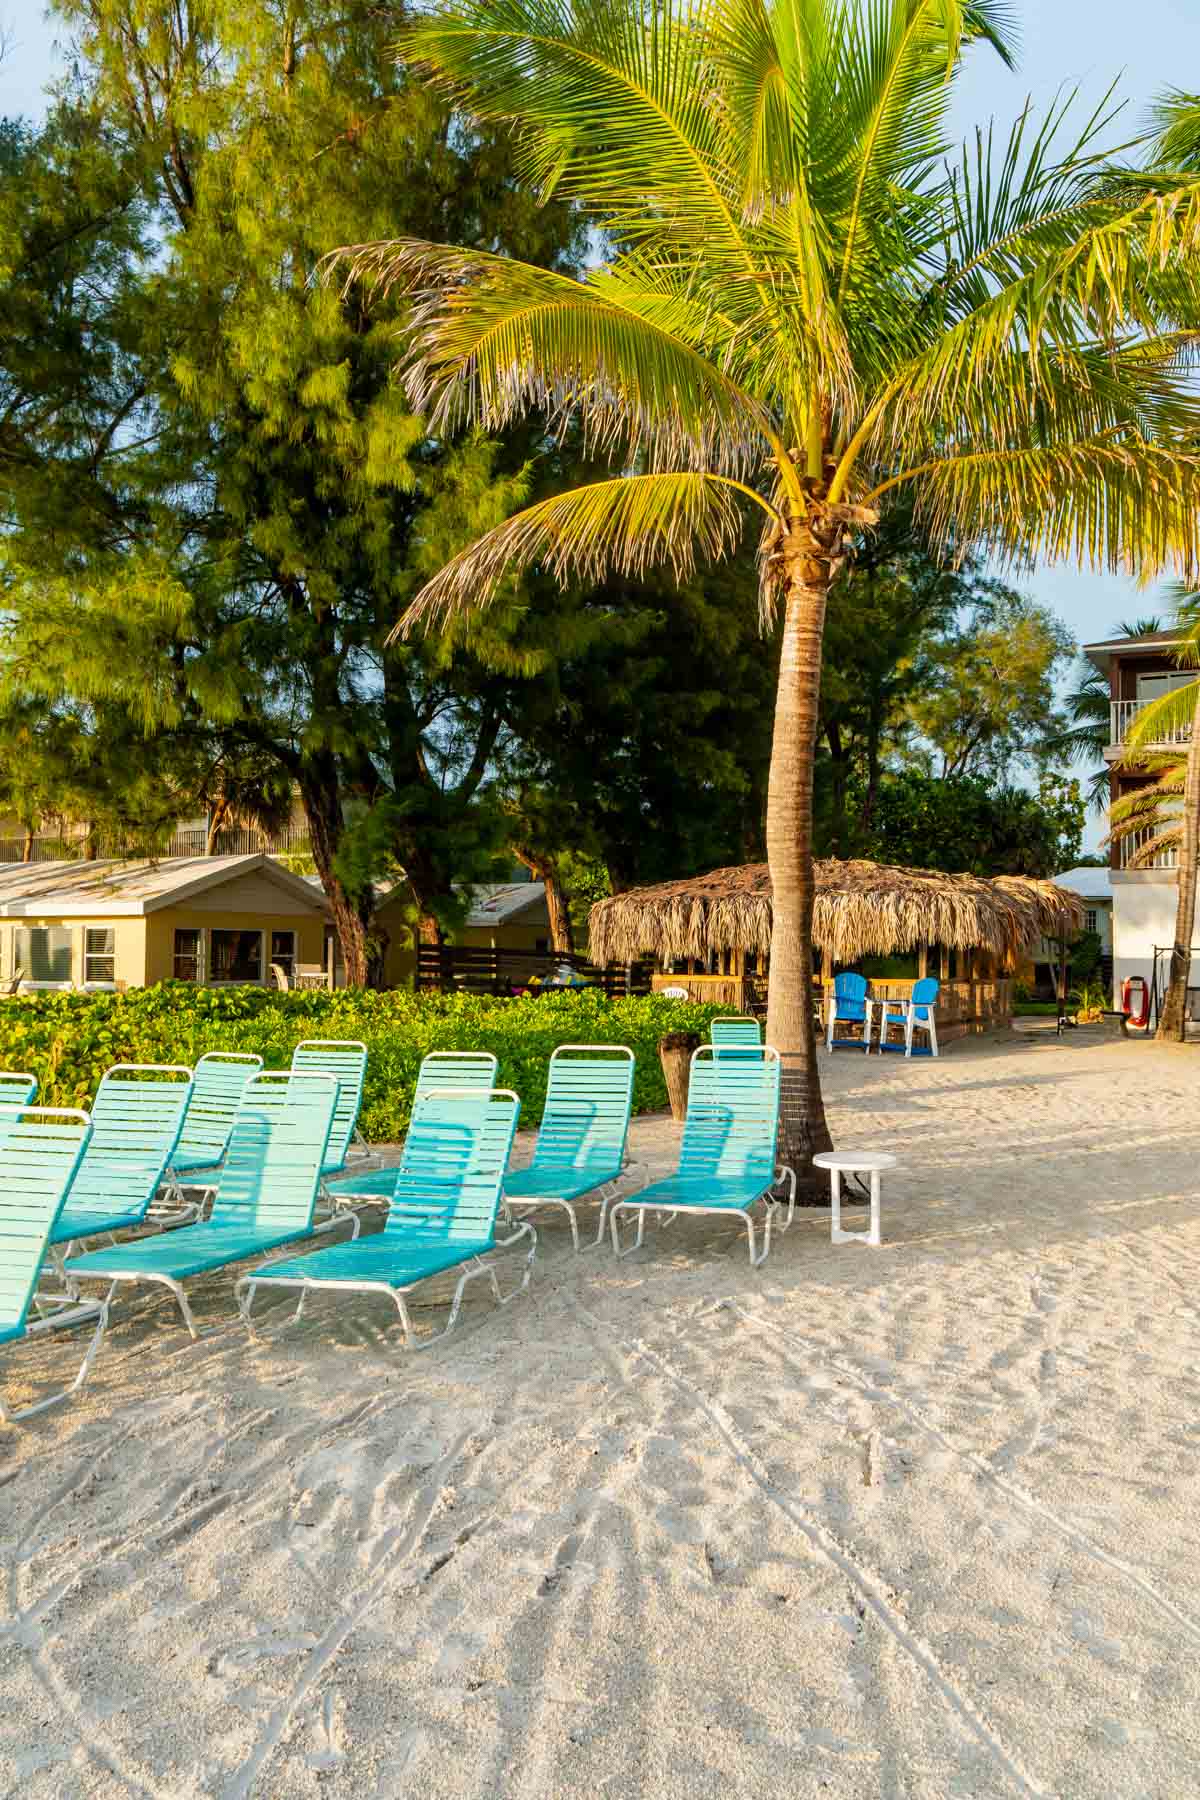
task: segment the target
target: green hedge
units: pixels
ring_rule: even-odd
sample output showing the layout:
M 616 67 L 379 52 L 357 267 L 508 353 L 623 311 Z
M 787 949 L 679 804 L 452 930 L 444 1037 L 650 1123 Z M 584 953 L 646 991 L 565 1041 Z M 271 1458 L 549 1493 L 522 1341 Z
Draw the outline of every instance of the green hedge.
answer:
M 305 1037 L 361 1038 L 370 1051 L 361 1127 L 369 1141 L 394 1141 L 406 1130 L 419 1063 L 432 1050 L 489 1050 L 499 1058 L 499 1082 L 520 1094 L 524 1126 L 541 1120 L 550 1052 L 567 1042 L 626 1043 L 636 1054 L 635 1111 L 666 1108 L 667 1096 L 657 1052 L 657 1039 L 672 1029 L 707 1032 L 709 1020 L 722 1008 L 648 996 L 608 999 L 595 992 L 521 999 L 346 991 L 281 994 L 255 989 L 212 989 L 172 983 L 115 995 L 44 994 L 0 1000 L 0 1068 L 24 1069 L 38 1076 L 41 1104 L 89 1104 L 104 1070 L 116 1062 L 194 1063 L 207 1050 L 252 1051 L 261 1055 L 267 1068 L 287 1068 L 295 1045 Z

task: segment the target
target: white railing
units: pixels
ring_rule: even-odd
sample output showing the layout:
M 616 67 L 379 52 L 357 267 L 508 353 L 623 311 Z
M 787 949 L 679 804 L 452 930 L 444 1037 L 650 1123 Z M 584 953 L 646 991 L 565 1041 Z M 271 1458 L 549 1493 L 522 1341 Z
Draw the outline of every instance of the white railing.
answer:
M 1146 701 L 1126 700 L 1110 702 L 1110 746 L 1114 747 L 1124 743 L 1134 719 L 1150 703 Z M 1170 732 L 1157 736 L 1145 748 L 1160 747 L 1189 743 L 1191 734 L 1189 724 Z
M 1120 867 L 1125 870 L 1133 865 L 1133 860 L 1138 851 L 1154 833 L 1147 831 L 1121 840 L 1119 847 Z M 1178 868 L 1178 849 L 1174 845 L 1156 853 L 1151 861 L 1137 866 L 1148 869 L 1165 869 L 1172 870 Z

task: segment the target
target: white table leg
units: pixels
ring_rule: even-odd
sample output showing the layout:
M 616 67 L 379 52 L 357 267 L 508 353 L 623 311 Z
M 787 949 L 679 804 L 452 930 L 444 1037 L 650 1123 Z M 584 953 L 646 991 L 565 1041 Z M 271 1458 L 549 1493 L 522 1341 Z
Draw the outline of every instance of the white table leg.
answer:
M 844 1230 L 841 1223 L 841 1171 L 831 1169 L 831 1243 L 836 1244 L 861 1244 L 871 1247 L 881 1247 L 881 1172 L 869 1171 L 870 1189 L 869 1212 L 869 1224 L 867 1230 Z

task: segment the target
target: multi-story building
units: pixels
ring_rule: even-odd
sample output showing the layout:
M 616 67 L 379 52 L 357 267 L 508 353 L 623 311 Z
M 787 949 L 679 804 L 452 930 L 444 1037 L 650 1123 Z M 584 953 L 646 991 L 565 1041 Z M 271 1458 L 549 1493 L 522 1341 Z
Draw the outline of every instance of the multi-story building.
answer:
M 1157 853 L 1150 867 L 1130 867 L 1144 836 L 1111 845 L 1110 858 L 1115 1003 L 1119 1004 L 1123 980 L 1140 975 L 1150 982 L 1155 968 L 1155 951 L 1168 952 L 1174 937 L 1177 891 L 1177 852 L 1173 849 Z M 1112 639 L 1084 646 L 1084 653 L 1110 684 L 1110 721 L 1105 755 L 1110 771 L 1110 796 L 1113 801 L 1145 785 L 1153 777 L 1121 766 L 1132 722 L 1146 705 L 1174 687 L 1194 681 L 1195 671 L 1181 670 L 1173 654 L 1180 637 L 1172 630 L 1145 635 Z M 1182 752 L 1190 739 L 1187 728 L 1149 747 L 1166 752 Z M 1160 953 L 1160 984 L 1165 975 L 1165 956 Z

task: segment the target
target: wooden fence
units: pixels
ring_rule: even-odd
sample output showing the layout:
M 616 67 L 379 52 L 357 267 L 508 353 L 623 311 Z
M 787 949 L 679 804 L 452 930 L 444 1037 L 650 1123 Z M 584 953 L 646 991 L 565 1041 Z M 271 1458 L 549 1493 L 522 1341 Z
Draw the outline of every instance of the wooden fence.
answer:
M 586 981 L 602 988 L 608 998 L 628 993 L 641 994 L 651 992 L 652 964 L 646 963 L 598 968 L 579 956 L 567 957 L 553 953 L 498 949 L 482 946 L 422 945 L 418 945 L 417 984 L 419 989 L 508 995 L 526 988 L 534 976 L 545 976 L 557 963 L 568 962 Z

